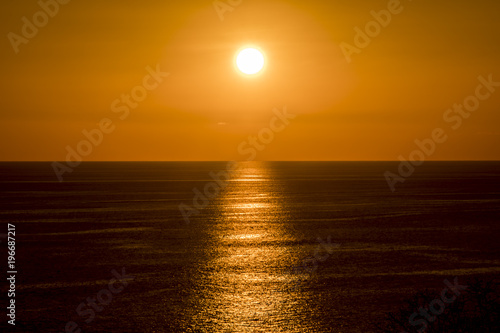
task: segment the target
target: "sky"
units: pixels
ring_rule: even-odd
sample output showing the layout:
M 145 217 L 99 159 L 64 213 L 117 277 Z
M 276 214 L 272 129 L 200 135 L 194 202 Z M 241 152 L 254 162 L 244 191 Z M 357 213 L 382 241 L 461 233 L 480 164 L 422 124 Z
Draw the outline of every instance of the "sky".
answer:
M 62 161 L 75 153 L 86 161 L 308 160 L 397 160 L 401 156 L 408 159 L 416 149 L 424 152 L 425 160 L 499 160 L 500 139 L 500 48 L 500 2 L 493 0 L 440 2 L 431 0 L 338 0 L 280 1 L 276 0 L 104 1 L 33 0 L 0 3 L 0 27 L 4 37 L 1 41 L 0 161 Z M 241 75 L 233 62 L 238 51 L 249 46 L 262 50 L 266 60 L 265 68 L 256 76 Z M 472 111 L 453 109 L 466 102 Z M 442 129 L 440 140 L 432 137 L 436 129 Z

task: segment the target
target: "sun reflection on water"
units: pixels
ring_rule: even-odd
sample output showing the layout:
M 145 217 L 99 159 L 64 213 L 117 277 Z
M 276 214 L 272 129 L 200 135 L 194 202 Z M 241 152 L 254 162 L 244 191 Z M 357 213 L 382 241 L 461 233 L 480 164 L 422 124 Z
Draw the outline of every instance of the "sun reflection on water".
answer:
M 199 310 L 194 312 L 191 319 L 201 331 L 214 332 L 246 332 L 295 331 L 308 332 L 312 324 L 302 325 L 300 313 L 305 306 L 298 295 L 299 291 L 292 291 L 287 283 L 290 277 L 283 273 L 286 265 L 291 265 L 290 248 L 285 243 L 292 238 L 287 228 L 287 220 L 283 202 L 283 196 L 278 183 L 273 180 L 273 170 L 266 162 L 251 162 L 241 164 L 235 177 L 214 204 L 217 218 L 207 233 L 210 239 L 210 247 L 206 249 L 209 259 L 198 268 L 199 275 L 192 277 L 199 286 L 199 292 L 196 296 Z

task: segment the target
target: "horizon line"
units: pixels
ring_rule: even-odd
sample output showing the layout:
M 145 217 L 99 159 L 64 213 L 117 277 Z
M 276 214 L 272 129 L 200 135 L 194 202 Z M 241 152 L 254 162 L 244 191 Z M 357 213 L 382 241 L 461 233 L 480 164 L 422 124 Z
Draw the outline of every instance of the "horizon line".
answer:
M 203 162 L 227 162 L 231 161 L 240 162 L 402 162 L 399 160 L 253 160 L 249 161 L 245 160 L 240 161 L 234 160 L 99 160 L 95 161 L 81 161 L 81 163 L 150 163 L 187 162 L 192 162 L 196 163 Z M 52 162 L 66 163 L 66 161 L 62 160 L 0 160 L 0 163 L 54 163 Z M 500 162 L 500 159 L 489 159 L 459 160 L 452 159 L 448 160 L 425 160 L 424 163 L 431 162 Z

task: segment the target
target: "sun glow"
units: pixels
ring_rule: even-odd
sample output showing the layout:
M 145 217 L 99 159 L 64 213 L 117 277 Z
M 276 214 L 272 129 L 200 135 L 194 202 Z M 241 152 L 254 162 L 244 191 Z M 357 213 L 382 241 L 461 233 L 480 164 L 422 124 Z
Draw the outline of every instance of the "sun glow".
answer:
M 265 63 L 265 59 L 263 54 L 258 50 L 254 48 L 245 48 L 238 53 L 236 60 L 236 64 L 238 69 L 243 73 L 249 75 L 253 75 L 259 73 L 263 68 Z

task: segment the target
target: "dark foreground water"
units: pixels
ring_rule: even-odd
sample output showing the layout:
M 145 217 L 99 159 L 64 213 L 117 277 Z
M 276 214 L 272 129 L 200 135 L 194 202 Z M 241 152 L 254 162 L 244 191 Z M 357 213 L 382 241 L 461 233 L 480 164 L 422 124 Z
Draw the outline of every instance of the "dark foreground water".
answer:
M 387 170 L 396 171 L 398 163 L 351 163 L 251 162 L 240 164 L 234 176 L 216 197 L 206 202 L 198 195 L 198 212 L 192 211 L 187 225 L 179 209 L 181 203 L 193 208 L 194 188 L 201 191 L 213 181 L 208 173 L 224 171 L 226 163 L 84 163 L 59 183 L 49 163 L 0 163 L 1 209 L 2 233 L 6 233 L 7 223 L 16 225 L 17 253 L 16 327 L 6 325 L 7 318 L 2 310 L 1 332 L 64 332 L 67 322 L 85 332 L 373 332 L 375 323 L 388 311 L 396 310 L 403 298 L 425 288 L 441 291 L 444 279 L 464 281 L 476 276 L 498 278 L 500 274 L 500 162 L 427 162 L 392 193 L 382 174 Z M 206 187 L 212 193 L 218 188 L 213 184 Z M 6 295 L 7 285 L 1 284 L 2 295 Z M 2 252 L 6 253 L 6 241 L 2 238 Z M 6 299 L 2 297 L 2 309 L 7 307 Z M 7 271 L 3 254 L 2 272 Z

